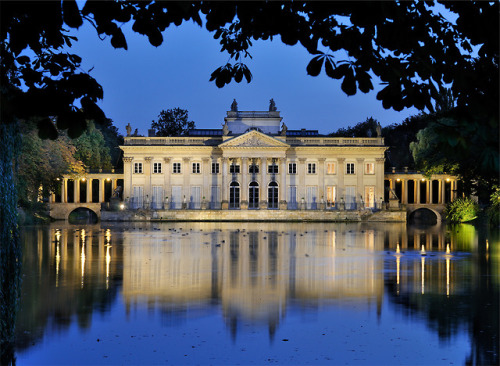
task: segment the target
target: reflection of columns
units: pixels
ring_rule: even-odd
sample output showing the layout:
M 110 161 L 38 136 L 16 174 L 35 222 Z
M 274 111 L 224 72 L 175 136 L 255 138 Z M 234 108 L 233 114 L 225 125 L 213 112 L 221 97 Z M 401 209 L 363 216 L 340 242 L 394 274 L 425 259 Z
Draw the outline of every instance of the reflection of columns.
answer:
M 133 158 L 131 157 L 123 157 L 124 167 L 124 185 L 123 198 L 127 198 L 131 197 L 132 193 L 132 162 Z M 100 196 L 100 190 L 101 184 L 99 184 L 99 202 L 102 202 Z
M 145 162 L 144 167 L 145 185 L 144 189 L 145 189 L 144 195 L 147 195 L 149 198 L 151 202 L 152 199 L 151 178 L 152 166 L 151 168 L 152 162 L 152 157 L 146 157 L 144 158 Z
M 211 172 L 210 159 L 206 157 L 205 157 L 203 158 L 202 159 L 202 171 L 203 177 L 202 196 L 202 200 L 204 196 L 207 199 L 209 196 L 209 179 Z
M 298 167 L 298 177 L 299 183 L 297 189 L 298 187 L 298 202 L 302 202 L 302 198 L 306 197 L 305 176 L 305 166 L 306 158 L 298 158 L 299 162 Z
M 186 198 L 187 201 L 189 201 L 190 194 L 189 189 L 190 191 L 190 178 L 191 168 L 189 163 L 190 163 L 191 158 L 187 157 L 183 157 L 183 164 L 184 166 L 182 171 L 183 173 L 183 194 Z M 184 197 L 181 198 L 184 200 Z
M 376 158 L 375 168 L 376 180 L 376 201 L 380 198 L 384 199 L 384 164 L 385 158 Z
M 356 169 L 357 181 L 357 196 L 355 200 L 356 202 L 360 202 L 361 199 L 364 195 L 364 165 L 364 158 L 357 158 L 357 165 Z
M 319 196 L 322 202 L 323 200 L 324 202 L 324 194 L 325 196 L 324 189 L 324 180 L 325 162 L 326 158 L 318 158 L 318 182 Z
M 229 184 L 228 181 L 228 158 L 222 156 L 221 161 L 222 165 L 221 186 L 221 191 L 222 209 L 227 209 L 228 207 L 228 189 L 227 185 Z
M 172 193 L 171 190 L 171 185 L 170 176 L 171 172 L 170 161 L 171 159 L 167 157 L 164 157 L 164 164 L 165 166 L 163 170 L 164 176 L 164 193 L 165 197 L 169 197 L 169 200 L 171 200 Z
M 338 165 L 338 170 L 337 168 L 338 175 L 338 179 L 337 196 L 336 200 L 340 202 L 340 198 L 344 196 L 345 192 L 344 191 L 344 180 L 345 168 L 344 164 L 345 162 L 345 158 L 339 158 L 337 159 Z M 382 180 L 383 178 L 383 173 L 382 175 Z M 383 182 L 382 185 L 383 187 Z
M 267 208 L 267 196 L 268 192 L 267 173 L 267 159 L 268 158 L 265 157 L 261 158 L 261 195 L 260 208 Z
M 280 161 L 281 162 L 279 170 L 280 174 L 280 189 L 279 193 L 280 201 L 280 209 L 286 209 L 286 194 L 287 190 L 286 183 L 286 178 L 287 174 L 286 169 L 286 158 L 281 158 Z

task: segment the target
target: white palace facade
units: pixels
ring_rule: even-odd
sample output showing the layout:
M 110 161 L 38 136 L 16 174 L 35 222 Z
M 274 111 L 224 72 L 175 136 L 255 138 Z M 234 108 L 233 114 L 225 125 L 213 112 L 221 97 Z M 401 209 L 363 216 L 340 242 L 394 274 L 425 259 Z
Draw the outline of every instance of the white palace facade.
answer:
M 270 111 L 239 111 L 233 107 L 227 114 L 222 129 L 193 129 L 186 135 L 172 137 L 142 136 L 127 136 L 122 147 L 124 155 L 123 198 L 128 209 L 146 208 L 160 210 L 184 209 L 233 210 L 314 210 L 375 208 L 382 204 L 384 196 L 384 153 L 386 149 L 383 137 L 344 138 L 323 136 L 315 130 L 288 130 L 279 113 L 271 104 Z

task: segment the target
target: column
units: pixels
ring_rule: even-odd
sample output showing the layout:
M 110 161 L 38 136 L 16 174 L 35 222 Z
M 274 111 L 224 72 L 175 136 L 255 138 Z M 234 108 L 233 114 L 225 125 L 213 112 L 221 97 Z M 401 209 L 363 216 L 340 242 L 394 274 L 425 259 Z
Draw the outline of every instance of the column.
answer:
M 74 191 L 73 189 L 74 195 L 74 203 L 79 203 L 80 201 L 80 178 L 76 178 L 73 180 L 74 184 Z
M 336 202 L 341 202 L 341 197 L 344 197 L 345 192 L 344 191 L 344 178 L 345 168 L 344 164 L 345 162 L 345 158 L 338 158 L 337 161 L 337 172 L 338 176 L 337 193 Z
M 203 183 L 201 195 L 202 195 L 202 203 L 203 201 L 203 197 L 205 197 L 205 202 L 209 201 L 210 194 L 209 189 L 210 189 L 209 185 L 209 179 L 211 172 L 210 158 L 206 157 L 202 157 L 202 165 Z
M 88 177 L 85 182 L 86 182 L 86 201 L 87 203 L 91 203 L 92 201 L 92 179 L 88 179 Z
M 171 159 L 168 157 L 164 157 L 164 165 L 165 165 L 162 171 L 163 171 L 164 177 L 164 187 L 163 187 L 165 199 L 165 197 L 168 197 L 168 202 L 171 202 L 172 195 L 171 188 L 171 178 L 170 180 L 171 168 L 170 163 Z M 170 207 L 165 207 L 166 210 Z M 166 202 L 163 203 L 166 204 Z
M 420 204 L 420 194 L 421 190 L 420 187 L 421 181 L 422 180 L 419 179 L 415 180 L 416 194 L 416 204 Z
M 357 158 L 356 161 L 357 161 L 357 165 L 355 173 L 356 173 L 357 177 L 357 195 L 356 199 L 357 205 L 357 209 L 362 209 L 364 208 L 361 202 L 364 201 L 364 158 Z
M 426 202 L 427 204 L 431 203 L 431 185 L 432 187 L 431 181 L 430 179 L 426 179 Z
M 61 195 L 61 203 L 67 203 L 67 178 L 63 178 L 62 180 Z
M 440 203 L 443 204 L 445 204 L 445 191 L 446 181 L 440 180 L 441 186 L 440 184 L 441 196 Z
M 376 161 L 375 166 L 376 181 L 375 196 L 376 194 L 375 200 L 378 202 L 383 201 L 384 197 L 384 180 L 385 176 L 384 171 L 384 166 L 385 158 L 376 158 L 375 161 Z
M 182 169 L 183 177 L 183 195 L 182 200 L 183 204 L 183 208 L 189 208 L 190 186 L 190 181 L 191 169 L 192 169 L 190 165 L 191 158 L 187 157 L 183 157 L 183 165 Z M 184 202 L 186 202 L 186 207 L 184 207 Z
M 261 200 L 259 206 L 262 210 L 267 208 L 267 196 L 268 192 L 267 173 L 267 159 L 268 158 L 265 157 L 261 158 L 261 171 L 260 169 L 261 174 L 260 191 L 260 196 Z
M 149 203 L 150 202 L 152 202 L 152 193 L 151 182 L 151 178 L 152 166 L 151 168 L 152 162 L 152 157 L 145 157 L 144 170 L 145 181 L 144 194 L 145 198 L 147 195 Z
M 401 179 L 402 185 L 402 191 L 401 204 L 406 204 L 408 201 L 408 187 L 407 180 L 405 179 Z
M 132 162 L 133 158 L 131 157 L 123 157 L 124 169 L 124 188 L 123 195 L 124 199 L 129 199 L 132 195 Z M 99 202 L 101 202 L 100 191 L 101 184 L 99 184 Z
M 302 198 L 306 198 L 305 176 L 305 166 L 306 158 L 298 158 L 299 163 L 297 169 L 298 177 L 298 181 L 299 183 L 297 188 L 297 192 L 298 196 L 297 199 L 299 203 L 299 206 L 302 202 Z
M 324 202 L 325 202 L 324 194 L 325 196 L 324 189 L 324 178 L 325 164 L 324 164 L 326 159 L 324 158 L 318 158 L 318 195 L 320 199 L 320 205 L 317 206 L 321 209 L 325 208 Z
M 227 187 L 229 183 L 228 180 L 228 158 L 222 156 L 221 161 L 222 165 L 221 186 L 221 208 L 227 210 L 228 208 L 229 203 L 228 196 L 228 187 Z
M 287 159 L 285 157 L 280 159 L 280 183 L 280 188 L 279 192 L 280 200 L 279 205 L 280 209 L 287 209 L 287 192 L 286 179 L 287 175 L 286 164 Z
M 241 196 L 240 207 L 242 209 L 248 209 L 248 158 L 241 158 L 241 177 L 240 198 Z

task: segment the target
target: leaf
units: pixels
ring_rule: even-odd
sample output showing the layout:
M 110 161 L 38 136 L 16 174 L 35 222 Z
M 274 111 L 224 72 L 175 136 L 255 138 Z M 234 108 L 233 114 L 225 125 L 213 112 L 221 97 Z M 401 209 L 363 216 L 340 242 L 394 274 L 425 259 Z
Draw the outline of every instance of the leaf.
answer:
M 122 48 L 126 50 L 128 49 L 127 43 L 124 35 L 122 31 L 119 28 L 115 30 L 111 39 L 111 45 L 115 48 Z
M 341 87 L 344 92 L 349 96 L 355 95 L 357 90 L 356 86 L 356 82 L 352 68 L 349 68 L 349 71 L 345 76 L 342 82 Z
M 356 79 L 358 83 L 359 90 L 364 93 L 368 93 L 371 90 L 373 90 L 373 86 L 371 81 L 371 77 L 366 71 L 357 69 L 356 75 Z
M 334 73 L 335 64 L 331 58 L 333 58 L 328 56 L 326 57 L 325 66 L 325 71 L 328 77 L 335 78 L 335 71 Z
M 17 57 L 16 61 L 20 64 L 25 64 L 30 62 L 30 58 L 27 56 L 21 56 Z
M 306 69 L 307 70 L 307 74 L 313 76 L 318 76 L 321 71 L 322 66 L 324 61 L 324 55 L 318 55 L 311 59 Z
M 65 23 L 69 26 L 73 28 L 79 28 L 83 23 L 77 4 L 75 0 L 63 0 L 62 2 L 63 18 Z
M 161 45 L 163 41 L 163 37 L 160 31 L 156 29 L 155 30 L 150 33 L 149 33 L 148 37 L 150 44 L 156 47 L 160 46 Z

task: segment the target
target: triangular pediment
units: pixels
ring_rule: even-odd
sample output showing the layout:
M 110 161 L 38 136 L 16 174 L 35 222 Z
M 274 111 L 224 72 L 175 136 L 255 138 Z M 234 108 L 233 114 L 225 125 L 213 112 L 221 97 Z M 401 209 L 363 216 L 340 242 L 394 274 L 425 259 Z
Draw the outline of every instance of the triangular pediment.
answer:
M 228 147 L 275 147 L 286 148 L 290 147 L 290 145 L 278 139 L 255 130 L 253 130 L 246 133 L 229 139 L 219 145 L 219 147 L 223 148 Z

